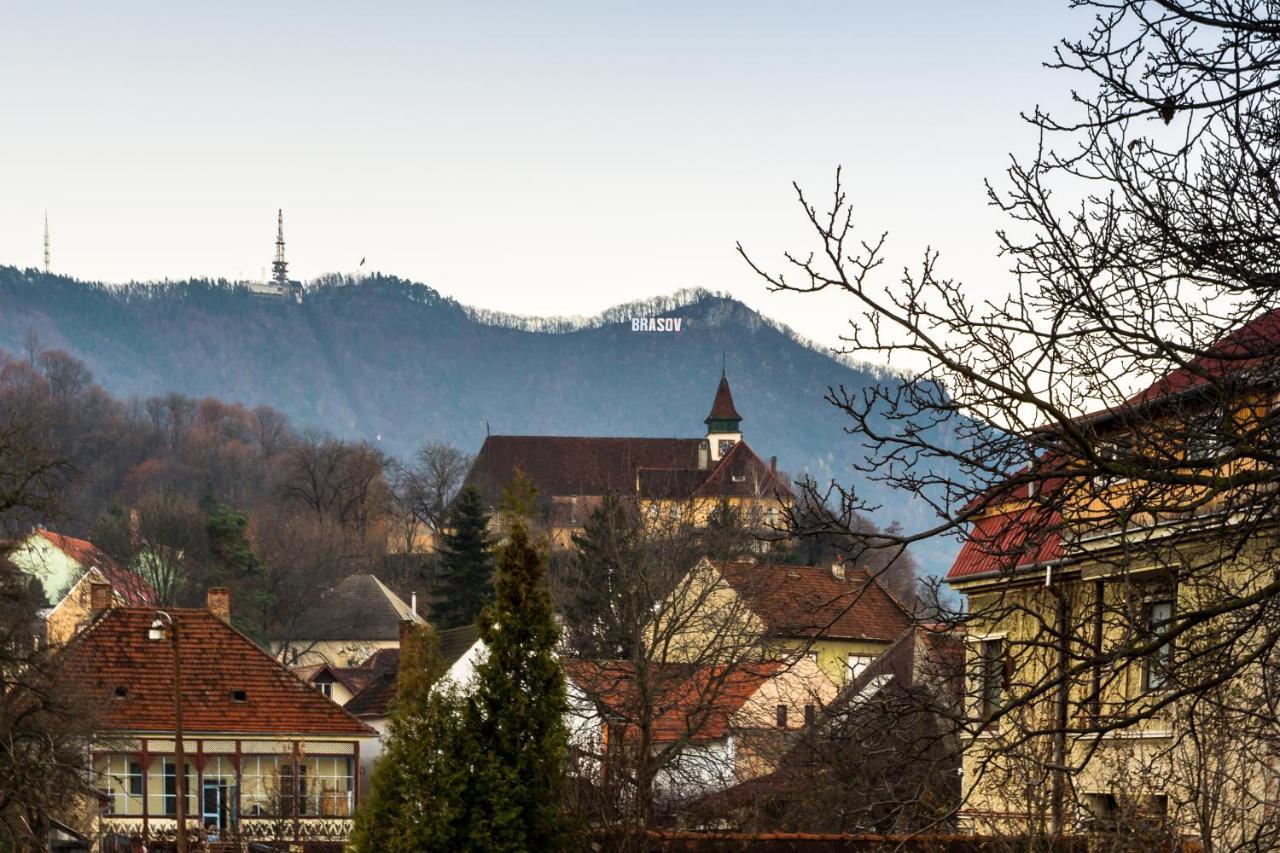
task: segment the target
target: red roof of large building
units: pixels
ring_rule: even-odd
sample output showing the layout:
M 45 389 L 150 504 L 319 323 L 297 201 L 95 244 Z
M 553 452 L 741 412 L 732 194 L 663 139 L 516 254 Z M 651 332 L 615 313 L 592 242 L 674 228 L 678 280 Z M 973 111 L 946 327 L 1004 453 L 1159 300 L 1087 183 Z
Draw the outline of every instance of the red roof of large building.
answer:
M 754 613 L 764 621 L 773 634 L 785 637 L 852 639 L 893 642 L 912 625 L 912 614 L 866 569 L 846 568 L 844 578 L 837 578 L 831 567 L 772 564 L 712 562 L 714 566 Z
M 114 591 L 123 603 L 132 606 L 147 606 L 153 604 L 155 599 L 154 589 L 136 573 L 122 569 L 107 555 L 89 541 L 68 536 L 41 528 L 39 534 L 86 570 L 96 568 L 113 587 Z
M 634 664 L 624 661 L 570 660 L 563 661 L 566 677 L 608 716 L 625 727 L 635 726 L 646 710 L 650 716 L 651 739 L 657 743 L 685 740 L 697 743 L 723 738 L 729 730 L 733 717 L 764 684 L 782 670 L 784 663 L 772 661 L 705 666 L 673 664 L 651 664 L 647 687 L 651 693 L 647 706 L 641 702 Z
M 206 609 L 173 608 L 166 611 L 178 620 L 182 673 L 183 729 L 193 733 L 252 733 L 286 735 L 372 735 L 372 730 L 307 684 L 246 637 Z M 67 672 L 96 702 L 102 730 L 114 732 L 172 732 L 176 728 L 172 687 L 173 654 L 170 640 L 149 640 L 148 632 L 157 613 L 154 608 L 117 607 L 105 612 L 59 654 Z

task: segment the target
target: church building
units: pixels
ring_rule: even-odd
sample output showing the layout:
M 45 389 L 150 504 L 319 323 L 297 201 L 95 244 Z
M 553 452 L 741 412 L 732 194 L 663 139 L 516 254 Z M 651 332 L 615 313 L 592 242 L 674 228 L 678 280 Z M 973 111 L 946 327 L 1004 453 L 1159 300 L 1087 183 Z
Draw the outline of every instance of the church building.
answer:
M 722 373 L 702 438 L 588 437 L 488 435 L 465 482 L 477 488 L 494 507 L 502 490 L 521 470 L 536 486 L 551 528 L 553 548 L 570 548 L 572 537 L 607 493 L 634 499 L 647 518 L 677 518 L 700 523 L 722 501 L 741 509 L 749 525 L 763 528 L 782 523 L 781 511 L 795 496 L 777 470 L 775 456 L 764 462 L 743 438 L 742 417 L 736 409 L 727 378 Z

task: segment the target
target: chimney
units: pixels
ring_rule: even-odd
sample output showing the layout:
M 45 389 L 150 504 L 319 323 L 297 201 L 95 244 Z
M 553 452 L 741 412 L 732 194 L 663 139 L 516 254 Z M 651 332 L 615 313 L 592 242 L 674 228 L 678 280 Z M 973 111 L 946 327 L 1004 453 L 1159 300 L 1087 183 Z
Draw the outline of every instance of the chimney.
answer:
M 99 615 L 110 609 L 114 603 L 114 595 L 112 585 L 107 582 L 92 581 L 90 585 L 90 609 L 94 617 Z
M 831 570 L 833 577 L 839 580 L 844 580 L 846 576 L 844 563 L 842 558 L 837 556 L 833 562 L 831 568 Z
M 770 470 L 772 474 L 776 476 L 777 472 L 777 459 L 776 455 L 770 456 Z
M 698 452 L 698 470 L 706 470 L 709 466 L 709 443 L 705 440 L 699 443 Z
M 411 594 L 411 601 L 410 603 L 411 611 L 415 616 L 418 614 L 417 603 L 417 595 L 415 590 Z
M 223 587 L 212 587 L 207 590 L 207 607 L 210 612 L 224 622 L 229 623 L 231 615 L 230 589 Z

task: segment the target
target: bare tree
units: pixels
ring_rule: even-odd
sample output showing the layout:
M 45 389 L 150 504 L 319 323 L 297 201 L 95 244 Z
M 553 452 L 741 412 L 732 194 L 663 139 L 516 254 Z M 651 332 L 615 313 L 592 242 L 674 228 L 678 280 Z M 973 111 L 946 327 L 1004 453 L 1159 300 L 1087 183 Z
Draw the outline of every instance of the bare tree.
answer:
M 844 353 L 881 359 L 907 358 L 918 374 L 859 393 L 832 388 L 827 399 L 852 419 L 851 430 L 865 446 L 865 476 L 910 492 L 938 516 L 928 528 L 872 537 L 851 528 L 839 532 L 889 550 L 929 537 L 961 535 L 973 566 L 968 594 L 972 694 L 967 705 L 966 806 L 973 813 L 1017 798 L 1016 779 L 1038 787 L 1027 809 L 1055 837 L 1081 824 L 1086 793 L 1101 810 L 1111 760 L 1149 758 L 1117 734 L 1145 730 L 1166 754 L 1153 771 L 1177 792 L 1167 750 L 1192 749 L 1195 767 L 1211 756 L 1195 743 L 1193 709 L 1214 708 L 1218 721 L 1255 720 L 1252 770 L 1266 775 L 1280 729 L 1266 699 L 1278 659 L 1280 586 L 1275 533 L 1280 451 L 1274 396 L 1280 364 L 1280 94 L 1280 26 L 1272 3 L 1217 0 L 1081 0 L 1094 15 L 1083 37 L 1061 42 L 1051 65 L 1084 78 L 1069 116 L 1029 114 L 1042 139 L 1030 160 L 1014 159 L 1002 184 L 990 186 L 990 200 L 1010 216 L 999 238 L 1017 281 L 1010 296 L 983 302 L 942 274 L 934 251 L 890 283 L 882 281 L 887 236 L 859 234 L 838 172 L 834 193 L 820 206 L 797 186 L 797 198 L 815 240 L 812 250 L 786 254 L 783 272 L 746 260 L 776 290 L 844 293 L 854 306 Z M 1185 830 L 1213 838 L 1208 850 L 1258 849 L 1272 814 L 1258 801 L 1240 831 L 1225 832 L 1199 807 L 1165 815 Z M 857 488 L 836 489 L 843 509 L 867 510 Z

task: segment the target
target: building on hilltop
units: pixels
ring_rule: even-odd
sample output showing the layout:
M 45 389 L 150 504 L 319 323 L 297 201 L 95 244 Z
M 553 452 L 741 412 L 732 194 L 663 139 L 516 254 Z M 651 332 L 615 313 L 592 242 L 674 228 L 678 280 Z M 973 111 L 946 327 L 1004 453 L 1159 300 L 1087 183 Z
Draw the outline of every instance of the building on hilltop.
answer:
M 500 492 L 522 471 L 538 490 L 551 531 L 553 548 L 566 549 L 572 545 L 572 533 L 581 530 L 588 516 L 608 493 L 635 500 L 647 516 L 690 518 L 697 524 L 704 523 L 708 514 L 722 502 L 743 510 L 745 521 L 759 529 L 781 524 L 783 511 L 794 499 L 794 493 L 777 470 L 776 457 L 764 462 L 744 439 L 741 424 L 744 418 L 737 412 L 727 378 L 722 374 L 702 438 L 596 437 L 488 435 L 464 483 L 478 489 L 492 507 L 497 505 Z

